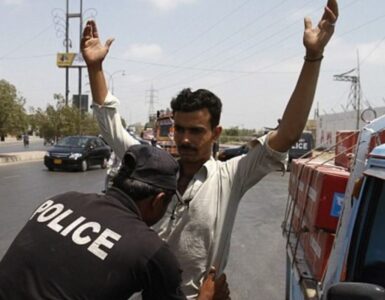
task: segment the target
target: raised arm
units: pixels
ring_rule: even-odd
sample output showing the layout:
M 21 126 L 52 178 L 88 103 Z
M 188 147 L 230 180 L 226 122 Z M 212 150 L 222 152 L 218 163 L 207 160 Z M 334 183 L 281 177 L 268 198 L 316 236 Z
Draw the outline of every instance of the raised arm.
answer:
M 306 49 L 306 54 L 304 58 L 304 63 L 296 86 L 283 114 L 280 124 L 277 130 L 272 132 L 269 139 L 269 146 L 273 149 L 282 152 L 287 151 L 299 138 L 305 126 L 313 102 L 322 59 L 325 46 L 326 46 L 334 32 L 335 25 L 338 15 L 338 6 L 336 0 L 328 0 L 328 2 L 323 15 L 317 26 L 313 28 L 311 18 L 305 18 L 305 28 L 303 42 Z
M 87 65 L 93 101 L 100 105 L 104 105 L 103 104 L 108 92 L 106 81 L 103 72 L 102 67 L 102 63 L 107 54 L 112 43 L 114 39 L 108 39 L 104 45 L 101 44 L 98 33 L 95 21 L 91 20 L 87 22 L 87 23 L 84 29 L 83 34 L 81 45 L 81 51 L 84 59 Z
M 118 111 L 119 101 L 114 97 L 110 97 L 105 104 L 106 97 L 108 99 L 108 90 L 102 67 L 102 63 L 106 56 L 113 41 L 113 39 L 108 39 L 104 45 L 101 44 L 95 22 L 91 20 L 87 22 L 84 30 L 81 44 L 81 48 L 84 59 L 87 65 L 91 89 L 94 102 L 99 105 L 93 107 L 100 130 L 104 138 L 114 151 L 117 157 L 121 160 L 129 145 L 140 143 L 130 135 L 123 126 L 120 115 Z

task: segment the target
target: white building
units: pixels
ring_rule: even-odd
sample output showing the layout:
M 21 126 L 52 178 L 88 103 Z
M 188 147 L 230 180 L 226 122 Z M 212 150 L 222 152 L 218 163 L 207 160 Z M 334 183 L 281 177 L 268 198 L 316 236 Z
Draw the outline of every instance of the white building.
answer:
M 342 130 L 357 130 L 357 111 L 348 111 L 339 113 L 329 114 L 319 116 L 316 120 L 316 141 L 315 146 L 329 147 L 335 144 L 336 136 L 336 132 Z M 384 114 L 385 114 L 385 107 L 378 107 L 372 108 L 363 109 L 360 114 L 359 123 L 359 130 L 365 125 L 365 123 L 362 119 L 362 117 L 367 120 L 371 120 Z

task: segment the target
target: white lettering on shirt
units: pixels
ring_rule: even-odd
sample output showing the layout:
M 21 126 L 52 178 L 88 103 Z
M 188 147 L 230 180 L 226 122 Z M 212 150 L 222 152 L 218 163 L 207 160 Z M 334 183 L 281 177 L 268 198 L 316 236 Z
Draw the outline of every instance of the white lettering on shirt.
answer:
M 38 216 L 37 221 L 40 222 L 45 222 L 53 218 L 63 211 L 64 207 L 64 205 L 59 203 L 60 204 L 55 204 L 51 206 L 45 210 Z
M 89 244 L 88 251 L 103 260 L 109 255 L 107 249 L 112 249 L 115 244 L 115 241 L 119 241 L 121 235 L 106 227 L 102 232 L 102 227 L 98 222 L 90 221 L 85 223 L 86 219 L 83 215 L 76 218 L 76 219 L 69 223 L 68 217 L 73 215 L 74 211 L 70 209 L 65 209 L 63 204 L 59 203 L 55 204 L 53 200 L 48 200 L 37 208 L 30 218 L 30 221 L 36 214 L 37 216 L 36 221 L 40 223 L 46 223 L 47 227 L 58 233 L 62 236 L 65 237 L 72 232 L 71 239 L 74 243 L 81 246 Z M 102 233 L 98 235 L 99 231 Z
M 100 246 L 103 246 L 109 249 L 111 249 L 114 245 L 114 243 L 107 239 L 110 237 L 116 241 L 118 241 L 121 237 L 122 236 L 113 231 L 107 228 L 99 235 L 99 236 L 88 248 L 88 250 L 103 260 L 104 260 L 107 255 L 107 254 L 104 250 L 100 249 Z
M 36 214 L 37 213 L 42 212 L 54 203 L 52 200 L 48 200 L 45 202 L 37 208 L 35 212 L 34 212 L 30 218 L 30 221 Z
M 65 236 L 73 230 L 86 219 L 85 217 L 81 216 L 65 228 L 61 233 L 61 235 Z
M 100 231 L 101 227 L 99 223 L 93 222 L 87 222 L 79 227 L 75 230 L 72 236 L 72 240 L 77 244 L 82 245 L 89 243 L 91 240 L 91 238 L 87 235 L 86 235 L 82 237 L 81 235 L 86 229 L 91 228 L 94 233 L 98 233 Z
M 64 219 L 73 212 L 73 211 L 69 209 L 59 215 L 55 218 L 49 223 L 46 225 L 50 228 L 57 232 L 59 232 L 62 230 L 63 226 L 59 224 L 60 221 Z

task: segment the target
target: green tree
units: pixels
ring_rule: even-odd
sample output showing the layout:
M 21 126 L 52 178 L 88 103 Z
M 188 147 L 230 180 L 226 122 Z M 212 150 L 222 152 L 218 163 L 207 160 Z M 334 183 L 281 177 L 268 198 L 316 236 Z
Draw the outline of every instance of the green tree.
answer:
M 8 134 L 18 135 L 19 134 L 26 131 L 28 128 L 28 122 L 27 115 L 24 108 L 25 99 L 17 95 L 16 87 L 5 80 L 1 79 L 0 84 L 0 136 L 4 137 Z
M 228 136 L 239 136 L 239 128 L 237 127 L 229 127 L 231 128 L 225 129 L 223 131 L 223 135 Z
M 96 135 L 100 132 L 96 121 L 90 113 L 82 113 L 75 107 L 65 105 L 65 101 L 63 96 L 59 94 L 55 94 L 54 99 L 56 102 L 55 106 L 49 104 L 44 112 L 40 109 L 36 110 L 33 117 L 34 125 L 39 131 L 41 136 L 47 139 L 56 139 L 65 136 L 82 134 L 80 135 Z

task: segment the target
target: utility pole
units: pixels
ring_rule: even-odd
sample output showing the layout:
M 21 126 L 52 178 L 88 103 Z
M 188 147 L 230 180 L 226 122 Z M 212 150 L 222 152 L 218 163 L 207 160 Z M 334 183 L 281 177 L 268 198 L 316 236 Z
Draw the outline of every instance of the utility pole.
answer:
M 68 42 L 69 36 L 68 38 L 69 26 L 69 19 L 72 18 L 79 18 L 79 55 L 81 52 L 81 44 L 83 25 L 83 0 L 79 0 L 80 2 L 80 8 L 78 13 L 69 13 L 69 0 L 66 0 L 66 5 L 67 9 L 66 14 L 66 51 L 68 55 Z M 82 70 L 83 66 L 78 66 L 78 86 L 79 118 L 79 122 L 78 126 L 79 126 L 78 130 L 80 135 L 81 128 L 80 127 L 82 112 Z M 69 87 L 68 89 L 69 81 L 69 73 L 68 75 L 69 70 L 67 66 L 66 69 L 66 105 L 68 105 L 68 101 Z
M 82 11 L 83 13 L 83 0 L 80 0 L 80 4 L 79 23 L 79 55 L 81 52 L 81 42 L 82 38 L 83 22 Z M 79 101 L 79 105 L 80 115 L 82 111 L 82 100 L 81 102 L 82 94 L 82 68 L 83 67 L 79 66 L 78 71 L 79 76 L 78 81 L 79 81 L 78 86 Z
M 351 90 L 349 96 L 349 98 L 353 98 L 348 105 L 350 104 L 356 112 L 356 130 L 360 130 L 359 126 L 361 109 L 361 95 L 360 76 L 360 72 L 359 59 L 358 50 L 357 52 L 357 68 L 352 69 L 347 72 L 338 75 L 334 75 L 334 79 L 338 81 L 346 81 L 351 82 Z M 356 71 L 358 75 L 348 75 L 353 72 Z
M 68 18 L 69 12 L 69 0 L 66 0 L 66 16 L 65 37 L 65 41 L 66 53 L 68 56 L 69 48 L 69 16 Z M 69 86 L 69 68 L 67 65 L 65 72 L 65 105 L 68 106 Z
M 147 92 L 146 98 L 149 98 L 149 112 L 148 110 L 149 117 L 149 121 L 151 118 L 151 116 L 155 115 L 155 105 L 154 107 L 155 102 L 155 98 L 157 98 L 157 90 L 154 89 L 152 85 L 150 89 L 150 90 L 145 91 Z

